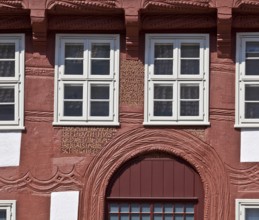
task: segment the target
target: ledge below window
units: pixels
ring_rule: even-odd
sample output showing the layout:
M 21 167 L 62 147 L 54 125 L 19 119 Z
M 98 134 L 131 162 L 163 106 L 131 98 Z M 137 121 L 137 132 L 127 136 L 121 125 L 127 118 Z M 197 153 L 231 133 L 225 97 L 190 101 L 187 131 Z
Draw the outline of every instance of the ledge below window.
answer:
M 164 122 L 159 121 L 157 122 L 154 121 L 150 122 L 144 122 L 143 125 L 146 126 L 210 126 L 210 122 L 192 122 L 188 121 L 184 122 L 174 122 L 162 121 Z
M 234 127 L 237 128 L 258 128 L 259 130 L 259 124 L 257 123 L 255 124 L 235 124 Z
M 55 126 L 120 126 L 120 123 L 118 122 L 105 122 L 99 121 L 101 122 L 89 122 L 85 123 L 75 122 L 53 122 L 52 125 Z
M 6 131 L 10 130 L 14 131 L 17 130 L 17 131 L 21 130 L 25 130 L 25 126 L 4 126 L 0 125 L 0 131 Z

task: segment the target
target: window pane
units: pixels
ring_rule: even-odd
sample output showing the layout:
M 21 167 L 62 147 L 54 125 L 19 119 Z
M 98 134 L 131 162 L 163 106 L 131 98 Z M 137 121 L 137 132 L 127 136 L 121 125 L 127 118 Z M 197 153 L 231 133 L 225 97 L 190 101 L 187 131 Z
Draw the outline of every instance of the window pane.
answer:
M 14 77 L 15 75 L 15 61 L 0 61 L 0 77 Z
M 109 102 L 97 102 L 93 101 L 91 102 L 90 115 L 93 116 L 109 116 Z
M 180 115 L 183 116 L 199 116 L 199 101 L 181 101 L 180 108 Z
M 184 75 L 188 74 L 191 75 L 198 75 L 199 73 L 199 60 L 181 60 L 181 74 Z
M 118 214 L 110 214 L 110 220 L 119 220 Z
M 154 214 L 154 220 L 162 220 L 162 214 Z
M 65 60 L 65 73 L 63 74 L 68 75 L 83 75 L 83 60 Z
M 257 60 L 246 60 L 246 62 L 245 69 L 246 67 L 245 74 L 248 75 L 259 75 L 259 59 Z
M 186 204 L 186 212 L 190 213 L 194 213 L 194 205 L 192 204 Z
M 131 211 L 134 212 L 140 212 L 140 205 L 138 204 L 132 204 L 131 207 Z
M 175 220 L 184 220 L 184 218 L 182 214 L 176 214 L 175 216 Z
M 14 59 L 15 57 L 15 44 L 0 44 L 0 59 Z
M 7 218 L 6 214 L 6 210 L 4 209 L 0 209 L 0 220 L 6 220 Z
M 245 211 L 245 220 L 258 220 L 259 218 L 259 209 L 257 208 L 258 209 L 252 208 L 246 208 Z
M 109 85 L 105 86 L 107 85 L 91 85 L 91 99 L 109 99 Z
M 91 60 L 91 74 L 94 75 L 109 75 L 110 73 L 110 61 L 108 60 Z
M 65 85 L 64 88 L 64 99 L 82 99 L 83 97 L 83 85 L 75 85 L 71 84 L 69 85 Z
M 129 220 L 129 214 L 121 214 L 121 218 L 119 219 L 124 220 Z
M 259 42 L 247 42 L 246 45 L 246 57 L 259 57 Z
M 82 116 L 82 102 L 78 101 L 64 101 L 64 116 Z
M 184 205 L 182 204 L 175 204 L 175 212 L 178 213 L 183 213 L 184 211 Z
M 245 100 L 259 101 L 259 85 L 246 85 L 245 88 Z
M 142 207 L 142 212 L 150 212 L 150 205 L 148 204 L 143 204 Z
M 200 48 L 199 44 L 182 44 L 181 47 L 181 57 L 184 58 L 199 58 L 199 52 Z
M 83 58 L 84 46 L 83 44 L 66 44 L 65 47 L 65 57 L 68 58 Z
M 110 56 L 110 44 L 100 44 L 94 43 L 93 45 L 92 43 L 92 47 L 91 54 L 92 58 L 109 58 Z
M 196 85 L 181 85 L 180 98 L 183 99 L 199 99 L 199 84 L 198 86 Z
M 165 214 L 166 213 L 172 213 L 173 211 L 173 204 L 167 203 L 169 204 L 165 204 L 164 207 Z
M 150 214 L 142 214 L 142 220 L 151 220 Z
M 194 220 L 194 215 L 193 214 L 191 215 L 187 214 L 189 215 L 186 215 L 186 220 Z
M 158 203 L 154 204 L 154 212 L 162 212 L 163 211 L 163 207 L 162 204 Z
M 249 119 L 250 118 L 259 118 L 259 103 L 245 103 L 245 118 Z
M 15 117 L 14 114 L 14 108 L 15 110 L 14 104 L 10 105 L 0 105 L 0 121 L 13 121 Z
M 14 88 L 10 88 L 6 87 L 7 88 L 0 88 L 0 103 L 13 102 L 14 102 Z
M 110 212 L 116 213 L 120 210 L 119 209 L 117 204 L 112 204 L 114 203 L 110 204 Z
M 173 215 L 171 214 L 165 214 L 164 219 L 167 220 L 173 220 Z
M 172 99 L 173 97 L 173 86 L 169 85 L 165 85 L 157 84 L 159 85 L 154 85 L 154 99 Z
M 132 214 L 131 216 L 131 220 L 140 220 L 140 214 Z
M 155 60 L 154 63 L 154 74 L 157 75 L 172 75 L 173 73 L 173 60 Z
M 172 102 L 170 101 L 154 101 L 154 116 L 171 116 L 173 115 L 172 108 Z
M 155 58 L 172 58 L 173 56 L 173 44 L 155 44 Z
M 128 213 L 129 211 L 129 204 L 121 204 L 120 210 L 121 212 L 125 212 Z

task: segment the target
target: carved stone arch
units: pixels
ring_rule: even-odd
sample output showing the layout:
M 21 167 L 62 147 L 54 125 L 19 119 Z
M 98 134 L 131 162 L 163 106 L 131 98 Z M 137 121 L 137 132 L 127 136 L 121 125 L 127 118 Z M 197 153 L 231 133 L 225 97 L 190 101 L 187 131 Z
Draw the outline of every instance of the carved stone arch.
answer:
M 87 181 L 83 193 L 83 199 L 82 203 L 83 213 L 82 219 L 94 220 L 97 219 L 101 220 L 104 219 L 105 201 L 105 197 L 106 189 L 113 174 L 127 161 L 142 154 L 158 151 L 165 152 L 179 157 L 185 160 L 195 168 L 199 174 L 203 183 L 204 189 L 204 219 L 209 220 L 229 220 L 229 212 L 223 207 L 230 207 L 230 197 L 229 180 L 223 163 L 216 152 L 212 147 L 196 137 L 184 131 L 172 129 L 171 130 L 151 129 L 140 128 L 127 132 L 116 138 L 105 147 L 93 160 L 86 171 Z

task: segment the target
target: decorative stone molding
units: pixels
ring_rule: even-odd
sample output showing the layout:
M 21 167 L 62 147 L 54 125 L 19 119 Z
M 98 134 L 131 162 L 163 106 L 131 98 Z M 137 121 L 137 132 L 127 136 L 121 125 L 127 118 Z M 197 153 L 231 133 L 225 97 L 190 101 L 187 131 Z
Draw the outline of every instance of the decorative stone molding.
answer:
M 221 58 L 230 58 L 231 56 L 231 40 L 232 20 L 232 8 L 226 7 L 221 7 L 219 8 L 218 9 L 218 15 L 217 34 L 217 43 L 218 57 Z
M 139 20 L 138 15 L 127 15 L 127 13 L 125 17 L 126 25 L 126 51 L 127 59 L 130 59 L 137 60 L 139 55 Z
M 178 29 L 203 28 L 214 28 L 217 26 L 216 17 L 211 15 L 160 15 L 152 16 L 144 15 L 142 18 L 142 28 L 145 30 L 162 30 L 160 29 L 167 30 Z
M 214 148 L 205 143 L 191 134 L 183 131 L 173 129 L 169 130 L 164 129 L 162 133 L 160 129 L 150 129 L 140 128 L 125 133 L 115 138 L 107 145 L 100 152 L 92 161 L 88 167 L 86 173 L 87 182 L 83 192 L 84 196 L 82 207 L 84 208 L 82 219 L 94 220 L 97 219 L 102 220 L 105 207 L 105 192 L 111 177 L 122 165 L 129 160 L 140 155 L 155 152 L 163 152 L 178 156 L 190 163 L 197 171 L 200 175 L 204 186 L 205 198 L 204 219 L 209 220 L 213 219 L 218 220 L 229 220 L 230 212 L 223 207 L 230 207 L 230 192 L 228 176 L 223 163 Z
M 0 178 L 0 191 L 16 192 L 19 191 L 27 191 L 37 193 L 49 193 L 54 191 L 58 189 L 61 190 L 70 189 L 78 190 L 82 188 L 83 184 L 82 184 L 80 175 L 76 172 L 75 167 L 68 173 L 61 172 L 58 168 L 55 174 L 49 178 L 45 180 L 42 180 L 41 177 L 37 178 L 33 176 L 30 172 L 27 173 L 23 176 L 19 178 L 15 179 L 5 179 L 1 177 Z
M 36 122 L 49 122 L 49 123 L 53 122 L 53 112 L 44 112 L 40 111 L 42 112 L 34 111 L 25 111 L 25 121 Z
M 125 26 L 122 17 L 118 16 L 112 16 L 112 15 L 108 17 L 106 16 L 54 16 L 50 16 L 48 22 L 48 29 L 51 30 L 67 30 L 65 31 L 74 30 L 85 30 L 98 31 L 102 30 L 109 31 L 113 30 L 114 31 L 123 30 Z
M 0 11 L 3 10 L 13 10 L 22 9 L 26 7 L 23 1 L 24 0 L 1 0 L 0 5 Z
M 27 76 L 48 77 L 53 77 L 54 79 L 54 69 L 52 68 L 41 68 L 31 67 L 27 67 L 25 71 L 26 73 L 26 78 Z

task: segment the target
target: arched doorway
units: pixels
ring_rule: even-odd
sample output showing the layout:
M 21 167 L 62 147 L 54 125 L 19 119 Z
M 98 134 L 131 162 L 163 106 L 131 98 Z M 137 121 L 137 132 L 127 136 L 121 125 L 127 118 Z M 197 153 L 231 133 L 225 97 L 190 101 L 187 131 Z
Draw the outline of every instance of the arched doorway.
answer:
M 177 157 L 163 153 L 151 153 L 131 160 L 124 164 L 112 177 L 106 191 L 106 203 L 105 220 L 198 220 L 203 219 L 204 207 L 204 195 L 203 186 L 199 175 L 194 168 L 185 161 Z

